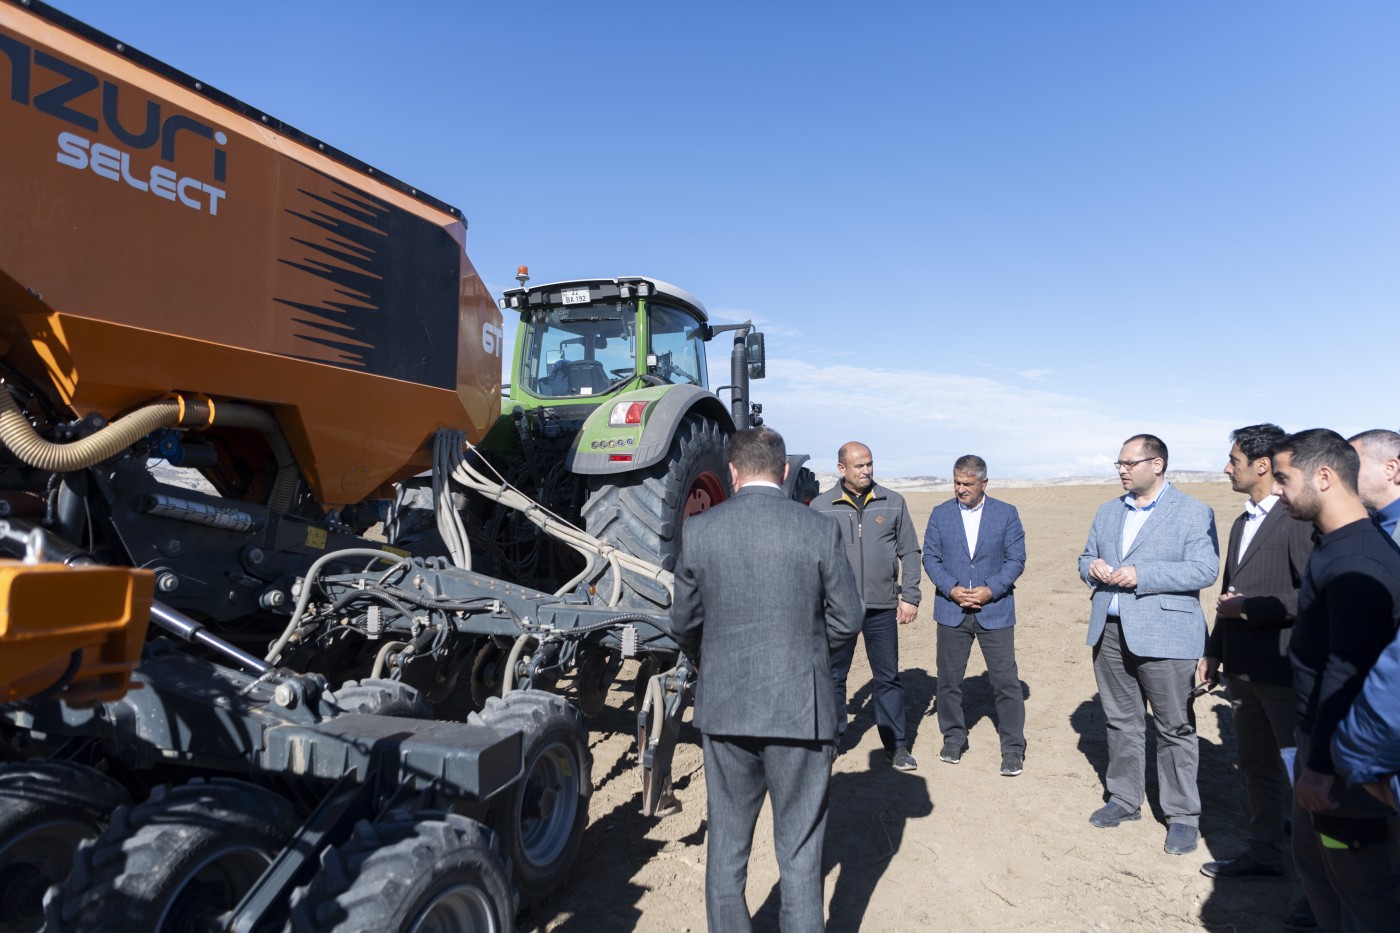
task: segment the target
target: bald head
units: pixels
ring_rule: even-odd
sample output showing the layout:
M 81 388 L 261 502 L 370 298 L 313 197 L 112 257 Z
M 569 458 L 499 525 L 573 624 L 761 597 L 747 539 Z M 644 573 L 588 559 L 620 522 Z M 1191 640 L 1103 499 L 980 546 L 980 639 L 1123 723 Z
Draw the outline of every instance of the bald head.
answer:
M 854 493 L 865 494 L 873 485 L 873 456 L 868 446 L 852 440 L 842 445 L 838 452 L 838 470 L 847 489 Z

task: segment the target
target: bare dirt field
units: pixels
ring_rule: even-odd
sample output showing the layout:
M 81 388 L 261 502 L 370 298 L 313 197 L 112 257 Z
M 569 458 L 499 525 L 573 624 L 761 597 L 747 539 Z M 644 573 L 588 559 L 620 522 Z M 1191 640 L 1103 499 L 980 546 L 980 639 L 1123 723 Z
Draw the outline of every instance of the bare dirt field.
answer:
M 883 757 L 869 702 L 869 670 L 860 649 L 849 683 L 858 706 L 832 779 L 825 890 L 830 931 L 1165 929 L 1274 930 L 1287 907 L 1287 884 L 1273 879 L 1216 883 L 1198 873 L 1202 862 L 1239 853 L 1248 835 L 1244 794 L 1234 767 L 1233 733 L 1226 701 L 1217 693 L 1196 701 L 1203 807 L 1201 847 L 1185 857 L 1166 856 L 1149 749 L 1149 798 L 1156 816 L 1108 830 L 1092 828 L 1086 817 L 1101 804 L 1106 743 L 1085 634 L 1089 598 L 1075 568 L 1095 507 L 1115 493 L 1114 485 L 997 489 L 994 482 L 988 492 L 1018 506 L 1027 534 L 1029 562 L 1018 588 L 1018 661 L 1027 701 L 1027 757 L 1023 776 L 1002 778 L 991 695 L 979 653 L 974 649 L 965 692 L 970 749 L 957 767 L 938 761 L 941 738 L 933 715 L 934 627 L 928 595 L 916 623 L 902 630 L 901 661 L 916 772 L 894 772 Z M 522 931 L 704 931 L 705 773 L 696 732 L 687 724 L 673 769 L 682 811 L 658 820 L 641 818 L 630 682 L 617 683 L 606 710 L 590 724 L 595 791 L 577 868 L 567 886 L 520 919 Z M 777 930 L 778 874 L 772 846 L 771 815 L 760 816 L 747 893 L 758 930 Z M 1222 540 L 1243 500 L 1225 484 L 1193 484 L 1180 487 L 1214 507 Z M 915 493 L 907 497 L 919 530 L 946 493 Z M 1213 607 L 1216 590 L 1201 595 Z

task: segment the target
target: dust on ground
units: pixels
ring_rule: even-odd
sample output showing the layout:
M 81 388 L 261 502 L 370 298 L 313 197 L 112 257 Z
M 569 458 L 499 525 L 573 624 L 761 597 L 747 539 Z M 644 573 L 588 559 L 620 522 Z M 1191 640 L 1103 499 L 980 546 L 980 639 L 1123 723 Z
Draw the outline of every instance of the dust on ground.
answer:
M 998 930 L 1019 929 L 1274 930 L 1287 908 L 1288 888 L 1283 880 L 1214 881 L 1198 873 L 1202 862 L 1239 854 L 1248 836 L 1246 802 L 1234 764 L 1234 743 L 1228 705 L 1218 692 L 1195 702 L 1200 737 L 1201 847 L 1187 856 L 1167 856 L 1149 747 L 1148 794 L 1155 813 L 1115 829 L 1095 829 L 1086 819 L 1102 802 L 1107 746 L 1085 635 L 1089 594 L 1076 577 L 1076 563 L 1096 507 L 1115 493 L 1105 485 L 997 489 L 988 492 L 1017 506 L 1026 529 L 1029 560 L 1017 589 L 1019 670 L 1027 700 L 1025 773 L 1017 778 L 1002 778 L 992 696 L 978 650 L 973 650 L 964 687 L 970 749 L 956 767 L 937 760 L 941 741 L 933 708 L 934 629 L 928 586 L 917 622 L 901 631 L 901 665 L 916 772 L 896 773 L 885 760 L 875 727 L 864 650 L 858 650 L 850 681 L 855 713 L 832 779 L 824 890 L 831 931 Z M 590 723 L 595 788 L 580 856 L 570 881 L 551 899 L 520 918 L 520 929 L 531 931 L 704 931 L 705 775 L 697 734 L 687 721 L 673 770 L 682 811 L 657 820 L 641 818 L 629 663 L 602 713 Z M 757 930 L 777 930 L 778 893 L 770 814 L 766 807 L 758 823 L 747 894 Z M 1193 484 L 1180 487 L 1214 508 L 1222 542 L 1243 500 L 1226 485 Z M 919 530 L 943 492 L 906 496 Z M 1201 595 L 1213 607 L 1217 589 Z

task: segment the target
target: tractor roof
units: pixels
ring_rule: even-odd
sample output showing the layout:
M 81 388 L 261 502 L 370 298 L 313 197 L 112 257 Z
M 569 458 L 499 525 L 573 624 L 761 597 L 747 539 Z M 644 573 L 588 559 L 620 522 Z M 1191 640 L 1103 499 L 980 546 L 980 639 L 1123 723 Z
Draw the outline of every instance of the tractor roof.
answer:
M 510 289 L 504 292 L 500 303 L 503 310 L 508 308 L 523 309 L 534 306 L 550 306 L 564 304 L 563 294 L 566 290 L 588 288 L 591 301 L 625 299 L 633 297 L 658 297 L 683 306 L 697 315 L 702 322 L 708 322 L 708 312 L 698 299 L 683 289 L 661 280 L 649 277 L 632 276 L 613 279 L 592 279 L 566 280 Z

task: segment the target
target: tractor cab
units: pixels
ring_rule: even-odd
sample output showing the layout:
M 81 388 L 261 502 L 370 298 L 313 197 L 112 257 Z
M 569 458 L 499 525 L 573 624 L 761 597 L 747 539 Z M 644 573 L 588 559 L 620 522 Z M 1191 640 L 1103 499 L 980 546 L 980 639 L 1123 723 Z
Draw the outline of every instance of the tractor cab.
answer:
M 511 405 L 586 405 L 591 409 L 606 397 L 644 386 L 689 385 L 708 389 L 705 342 L 713 335 L 703 305 L 683 290 L 654 279 L 625 278 L 554 283 L 509 290 L 499 303 L 503 309 L 521 314 L 510 391 Z

